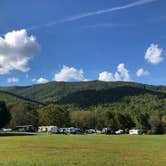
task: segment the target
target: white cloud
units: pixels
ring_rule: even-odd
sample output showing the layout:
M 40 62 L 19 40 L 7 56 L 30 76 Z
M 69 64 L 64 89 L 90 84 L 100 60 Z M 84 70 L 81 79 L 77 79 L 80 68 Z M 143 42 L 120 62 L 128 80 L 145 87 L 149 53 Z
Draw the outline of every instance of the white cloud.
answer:
M 17 70 L 19 71 L 26 72 L 30 69 L 28 65 L 29 60 L 37 53 L 39 48 L 39 44 L 37 42 L 35 37 L 33 36 L 28 36 L 27 31 L 24 29 L 21 30 L 9 32 L 2 37 L 0 37 L 0 73 L 1 75 L 6 74 L 13 70 Z
M 146 59 L 149 63 L 154 64 L 158 64 L 163 61 L 163 54 L 162 56 L 163 49 L 158 47 L 158 45 L 156 44 L 151 44 L 146 51 L 145 55 L 144 59 L 145 57 L 145 61 Z
M 105 71 L 100 73 L 99 74 L 99 80 L 104 81 L 110 81 L 114 80 L 114 78 L 112 74 L 112 73 Z
M 129 71 L 125 68 L 125 64 L 121 63 L 123 64 L 119 64 L 117 67 L 117 72 L 116 70 L 115 74 L 113 74 L 110 72 L 105 71 L 100 73 L 99 74 L 99 80 L 102 81 L 131 81 L 130 74 L 129 76 Z
M 32 79 L 32 81 L 40 84 L 48 83 L 50 81 L 42 77 L 38 78 L 40 79 Z
M 144 68 L 139 68 L 141 69 L 138 69 L 136 73 L 137 77 L 146 76 L 150 74 L 149 71 L 142 69 Z
M 119 76 L 117 77 L 121 78 L 121 80 L 125 81 L 129 81 L 130 79 L 129 71 L 125 68 L 125 64 L 119 64 L 117 68 L 117 73 Z
M 78 81 L 88 81 L 84 78 L 84 74 L 83 70 L 77 70 L 77 69 L 73 67 L 69 67 L 64 65 L 60 71 L 60 72 L 55 74 L 53 80 L 58 81 L 73 81 L 71 80 Z
M 19 79 L 15 77 L 11 77 L 7 79 L 7 82 L 10 83 L 14 83 L 19 82 Z

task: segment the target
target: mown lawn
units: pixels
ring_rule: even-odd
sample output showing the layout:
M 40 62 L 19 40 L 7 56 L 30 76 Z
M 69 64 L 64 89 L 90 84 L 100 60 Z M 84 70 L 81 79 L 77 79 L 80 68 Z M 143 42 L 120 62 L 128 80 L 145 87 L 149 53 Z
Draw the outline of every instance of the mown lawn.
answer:
M 133 136 L 125 135 L 121 136 L 89 135 L 76 136 L 66 135 L 39 135 L 35 136 L 10 136 L 6 137 L 4 136 L 0 137 L 0 165 L 7 166 L 166 166 L 166 136 Z

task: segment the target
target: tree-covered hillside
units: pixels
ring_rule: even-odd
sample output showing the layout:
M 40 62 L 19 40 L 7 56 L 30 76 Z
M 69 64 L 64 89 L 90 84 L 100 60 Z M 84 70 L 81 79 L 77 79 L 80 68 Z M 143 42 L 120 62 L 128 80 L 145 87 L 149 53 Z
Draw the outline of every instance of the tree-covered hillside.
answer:
M 11 114 L 12 118 L 8 127 L 14 128 L 18 125 L 33 124 L 36 128 L 40 125 L 60 125 L 61 127 L 68 126 L 72 126 L 79 127 L 83 129 L 90 128 L 101 129 L 104 127 L 109 127 L 115 131 L 119 129 L 124 129 L 127 133 L 129 129 L 135 127 L 143 129 L 147 133 L 157 134 L 166 133 L 166 86 L 153 86 L 130 82 L 109 82 L 92 81 L 88 82 L 52 82 L 45 84 L 35 85 L 24 87 L 0 87 L 0 100 L 5 101 Z M 59 122 L 59 119 L 63 119 L 63 121 Z
M 110 82 L 92 81 L 87 82 L 52 82 L 45 84 L 41 84 L 23 87 L 16 86 L 14 87 L 0 87 L 0 100 L 11 104 L 21 102 L 31 102 L 32 99 L 38 102 L 45 103 L 53 103 L 65 105 L 67 104 L 79 107 L 87 107 L 101 105 L 106 104 L 110 104 L 122 102 L 133 99 L 136 97 L 142 100 L 149 98 L 156 100 L 156 98 L 159 100 L 163 100 L 166 96 L 166 87 L 162 86 L 153 86 L 136 83 L 130 82 Z M 23 96 L 23 101 L 22 99 Z

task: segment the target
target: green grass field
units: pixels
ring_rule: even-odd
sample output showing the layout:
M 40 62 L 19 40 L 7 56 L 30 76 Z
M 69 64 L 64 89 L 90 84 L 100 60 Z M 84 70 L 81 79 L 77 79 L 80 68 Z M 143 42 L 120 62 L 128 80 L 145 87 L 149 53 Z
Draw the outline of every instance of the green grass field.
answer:
M 166 136 L 130 136 L 125 135 L 121 136 L 89 135 L 82 136 L 60 135 L 37 135 L 35 136 L 4 136 L 0 137 L 0 165 L 7 166 L 141 166 L 166 166 Z

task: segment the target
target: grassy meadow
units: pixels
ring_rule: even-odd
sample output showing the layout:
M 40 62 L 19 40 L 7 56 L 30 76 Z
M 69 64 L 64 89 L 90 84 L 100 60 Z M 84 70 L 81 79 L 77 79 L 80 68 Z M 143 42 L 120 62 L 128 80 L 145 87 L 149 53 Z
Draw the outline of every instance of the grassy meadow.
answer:
M 166 166 L 166 136 L 136 136 L 122 135 L 118 136 L 94 135 L 41 135 L 37 135 L 33 136 L 0 136 L 0 165 L 7 166 L 141 166 Z

